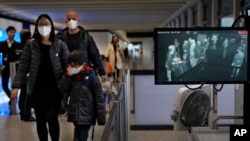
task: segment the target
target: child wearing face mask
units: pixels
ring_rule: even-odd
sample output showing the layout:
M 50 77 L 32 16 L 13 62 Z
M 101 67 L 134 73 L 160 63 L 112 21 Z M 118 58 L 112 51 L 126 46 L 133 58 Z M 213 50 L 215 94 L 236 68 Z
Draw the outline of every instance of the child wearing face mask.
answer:
M 101 83 L 95 71 L 89 66 L 84 64 L 83 57 L 83 52 L 79 50 L 73 50 L 67 58 L 69 65 L 67 69 L 67 73 L 63 77 L 59 85 L 59 89 L 65 94 L 69 97 L 68 106 L 67 104 L 68 120 L 69 122 L 73 122 L 75 128 L 74 131 L 74 140 L 85 141 L 94 137 L 94 128 L 96 121 L 100 125 L 105 125 L 106 120 L 105 103 L 104 99 L 102 95 L 102 88 Z

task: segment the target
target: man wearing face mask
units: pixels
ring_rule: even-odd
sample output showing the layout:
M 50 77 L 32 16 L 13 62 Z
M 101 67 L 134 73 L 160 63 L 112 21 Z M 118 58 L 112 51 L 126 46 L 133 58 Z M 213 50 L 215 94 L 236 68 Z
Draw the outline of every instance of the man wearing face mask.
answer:
M 78 14 L 76 11 L 70 10 L 72 11 L 68 11 L 66 15 L 66 21 L 67 26 L 59 36 L 59 38 L 63 40 L 67 45 L 70 52 L 71 52 L 74 50 L 82 50 L 84 53 L 84 62 L 88 65 L 94 65 L 94 67 L 98 72 L 102 80 L 102 81 L 106 81 L 106 73 L 104 69 L 101 61 L 101 57 L 98 49 L 95 42 L 92 37 L 83 27 L 79 26 L 79 19 Z
M 98 73 L 101 78 L 102 81 L 105 82 L 107 78 L 106 77 L 106 73 L 103 67 L 99 50 L 97 47 L 95 42 L 91 35 L 82 27 L 78 25 L 80 21 L 78 15 L 79 14 L 75 11 L 71 10 L 67 12 L 66 17 L 66 21 L 67 26 L 58 37 L 66 43 L 70 52 L 74 51 L 75 50 L 79 50 L 83 51 L 84 55 L 83 54 L 84 61 L 86 65 L 93 65 L 93 66 Z M 60 112 L 60 116 L 64 116 L 68 113 L 66 113 L 64 108 L 62 108 Z M 65 107 L 67 100 L 67 98 L 66 97 L 62 102 Z

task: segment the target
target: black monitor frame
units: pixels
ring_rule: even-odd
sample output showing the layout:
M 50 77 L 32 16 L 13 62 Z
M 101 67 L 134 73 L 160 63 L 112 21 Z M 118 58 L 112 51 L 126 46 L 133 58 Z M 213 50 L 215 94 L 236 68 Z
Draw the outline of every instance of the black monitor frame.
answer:
M 249 57 L 248 48 L 250 35 L 249 29 L 242 27 L 194 27 L 190 28 L 154 28 L 154 45 L 155 59 L 154 57 L 155 65 L 155 85 L 170 84 L 228 84 L 245 83 L 249 82 L 249 76 L 247 72 L 249 72 Z M 225 60 L 221 59 L 217 55 L 223 52 L 221 47 L 219 53 L 211 55 L 207 49 L 213 47 L 206 47 L 205 51 L 208 57 L 200 57 L 204 59 L 199 59 L 199 63 L 196 63 L 196 65 L 190 64 L 194 61 L 184 61 L 183 57 L 183 53 L 182 47 L 184 40 L 190 40 L 189 38 L 194 39 L 196 43 L 198 40 L 202 42 L 204 48 L 205 40 L 211 44 L 212 44 L 212 40 L 217 40 L 217 49 L 219 49 L 218 43 L 222 45 L 222 41 L 228 38 L 230 50 L 232 48 L 231 55 L 232 56 L 228 55 L 230 59 Z M 175 38 L 179 43 L 179 50 L 182 50 L 179 60 L 175 61 L 175 64 L 177 64 L 183 68 L 176 71 L 176 69 L 165 69 L 172 65 L 166 65 L 167 55 L 168 50 L 174 48 L 169 44 L 174 44 Z M 244 52 L 244 62 L 236 78 L 236 73 L 231 73 L 234 75 L 228 75 L 233 71 L 232 62 L 230 63 L 236 53 L 243 48 L 238 48 L 241 41 L 244 47 L 243 54 Z M 171 75 L 170 80 L 168 80 L 169 74 L 167 70 L 171 71 Z M 183 69 L 184 64 L 187 66 L 189 66 L 189 69 Z M 211 60 L 216 61 L 211 64 Z M 188 41 L 189 44 L 194 41 Z M 190 56 L 184 58 L 189 58 L 190 60 Z

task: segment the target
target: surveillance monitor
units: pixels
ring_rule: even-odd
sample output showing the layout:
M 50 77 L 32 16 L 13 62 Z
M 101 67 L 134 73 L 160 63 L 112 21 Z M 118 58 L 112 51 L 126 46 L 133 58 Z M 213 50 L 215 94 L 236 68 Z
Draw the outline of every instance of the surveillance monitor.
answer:
M 245 83 L 249 81 L 248 71 L 248 54 L 249 34 L 248 29 L 242 27 L 232 28 L 228 27 L 219 28 L 197 27 L 195 28 L 155 28 L 154 33 L 155 57 L 155 84 L 218 84 L 226 84 Z

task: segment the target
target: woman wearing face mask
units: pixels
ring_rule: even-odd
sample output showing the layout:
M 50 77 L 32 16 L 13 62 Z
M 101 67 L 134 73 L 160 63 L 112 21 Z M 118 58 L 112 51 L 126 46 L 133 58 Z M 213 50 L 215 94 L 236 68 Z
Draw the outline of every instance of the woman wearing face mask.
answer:
M 26 44 L 23 50 L 16 76 L 13 81 L 11 94 L 11 98 L 14 99 L 17 97 L 18 90 L 25 81 L 25 77 L 28 72 L 29 74 L 27 89 L 27 93 L 31 96 L 31 104 L 35 111 L 36 120 L 38 137 L 40 141 L 48 141 L 48 131 L 52 141 L 59 141 L 60 128 L 59 125 L 58 116 L 60 104 L 63 95 L 59 92 L 58 85 L 63 75 L 66 71 L 67 65 L 67 57 L 69 52 L 65 43 L 57 39 L 55 35 L 54 25 L 50 17 L 46 14 L 41 14 L 38 18 L 35 25 L 35 30 L 33 36 L 34 40 Z

